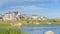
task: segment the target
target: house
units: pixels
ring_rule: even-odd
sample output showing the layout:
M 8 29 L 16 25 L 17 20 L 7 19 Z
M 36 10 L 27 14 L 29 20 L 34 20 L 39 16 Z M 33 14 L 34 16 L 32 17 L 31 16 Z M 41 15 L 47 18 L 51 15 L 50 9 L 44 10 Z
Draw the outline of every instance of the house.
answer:
M 8 13 L 4 13 L 3 18 L 3 20 L 17 20 L 18 12 L 6 12 Z
M 2 14 L 0 14 L 0 20 L 3 20 Z
M 25 14 L 21 14 L 20 17 L 21 20 L 27 20 L 28 16 Z
M 46 20 L 48 19 L 44 16 L 41 16 L 41 20 Z
M 37 20 L 38 19 L 38 15 L 34 14 L 33 13 L 32 18 L 33 20 Z
M 41 20 L 41 17 L 38 17 L 38 20 Z

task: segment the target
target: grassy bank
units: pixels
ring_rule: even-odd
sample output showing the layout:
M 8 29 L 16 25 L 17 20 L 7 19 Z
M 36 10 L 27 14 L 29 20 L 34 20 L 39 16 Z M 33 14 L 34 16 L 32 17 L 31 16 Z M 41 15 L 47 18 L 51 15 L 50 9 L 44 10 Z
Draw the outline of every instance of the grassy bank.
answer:
M 60 20 L 56 20 L 52 19 L 50 20 L 17 20 L 5 21 L 0 21 L 0 26 L 9 26 L 20 23 L 23 24 L 60 24 Z
M 18 28 L 0 28 L 0 34 L 26 34 L 28 33 L 24 31 L 22 31 Z M 22 32 L 23 32 L 24 33 L 22 33 Z
M 4 21 L 0 21 L 0 26 L 4 26 L 2 27 L 8 26 L 12 26 L 16 24 L 20 23 L 24 25 L 31 24 L 60 24 L 60 20 L 50 19 L 52 20 L 15 20 L 7 21 L 9 20 Z M 27 34 L 27 32 L 23 31 L 19 30 L 21 29 L 15 28 L 0 28 L 0 34 Z

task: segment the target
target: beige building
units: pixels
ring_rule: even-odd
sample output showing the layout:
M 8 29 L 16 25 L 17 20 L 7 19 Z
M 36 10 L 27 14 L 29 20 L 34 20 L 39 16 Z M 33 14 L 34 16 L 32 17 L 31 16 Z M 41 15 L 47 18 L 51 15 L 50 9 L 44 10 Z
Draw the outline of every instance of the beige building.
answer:
M 8 13 L 4 13 L 3 18 L 3 20 L 16 20 L 18 15 L 18 12 L 6 12 Z
M 38 19 L 38 15 L 34 14 L 33 13 L 32 18 L 33 20 L 37 20 Z
M 44 16 L 41 16 L 41 20 L 46 20 L 48 19 Z

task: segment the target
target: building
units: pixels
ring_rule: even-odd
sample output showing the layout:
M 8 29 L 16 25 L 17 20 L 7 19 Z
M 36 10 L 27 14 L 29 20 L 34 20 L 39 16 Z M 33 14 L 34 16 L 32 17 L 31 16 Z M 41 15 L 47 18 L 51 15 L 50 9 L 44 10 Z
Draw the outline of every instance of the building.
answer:
M 21 20 L 27 20 L 28 16 L 25 14 L 21 14 L 20 17 Z
M 3 20 L 2 14 L 0 14 L 0 20 Z
M 41 20 L 41 17 L 39 17 L 38 20 Z
M 48 19 L 44 16 L 41 16 L 41 20 L 46 20 Z
M 34 14 L 33 13 L 32 18 L 33 20 L 37 20 L 38 19 L 38 15 Z
M 8 13 L 4 13 L 3 18 L 3 20 L 17 20 L 18 12 L 6 12 Z

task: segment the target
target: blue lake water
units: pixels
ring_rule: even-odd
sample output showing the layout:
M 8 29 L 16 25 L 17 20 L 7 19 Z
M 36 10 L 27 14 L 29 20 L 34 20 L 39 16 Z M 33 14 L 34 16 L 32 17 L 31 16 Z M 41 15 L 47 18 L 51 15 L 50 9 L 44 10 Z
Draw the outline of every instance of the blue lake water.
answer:
M 42 25 L 38 25 L 34 24 L 36 25 L 24 25 L 20 26 L 20 29 L 23 31 L 27 31 L 28 33 L 29 34 L 44 34 L 44 32 L 51 31 L 55 32 L 53 33 L 56 34 L 60 34 L 60 24 L 53 24 L 47 25 L 49 24 Z

